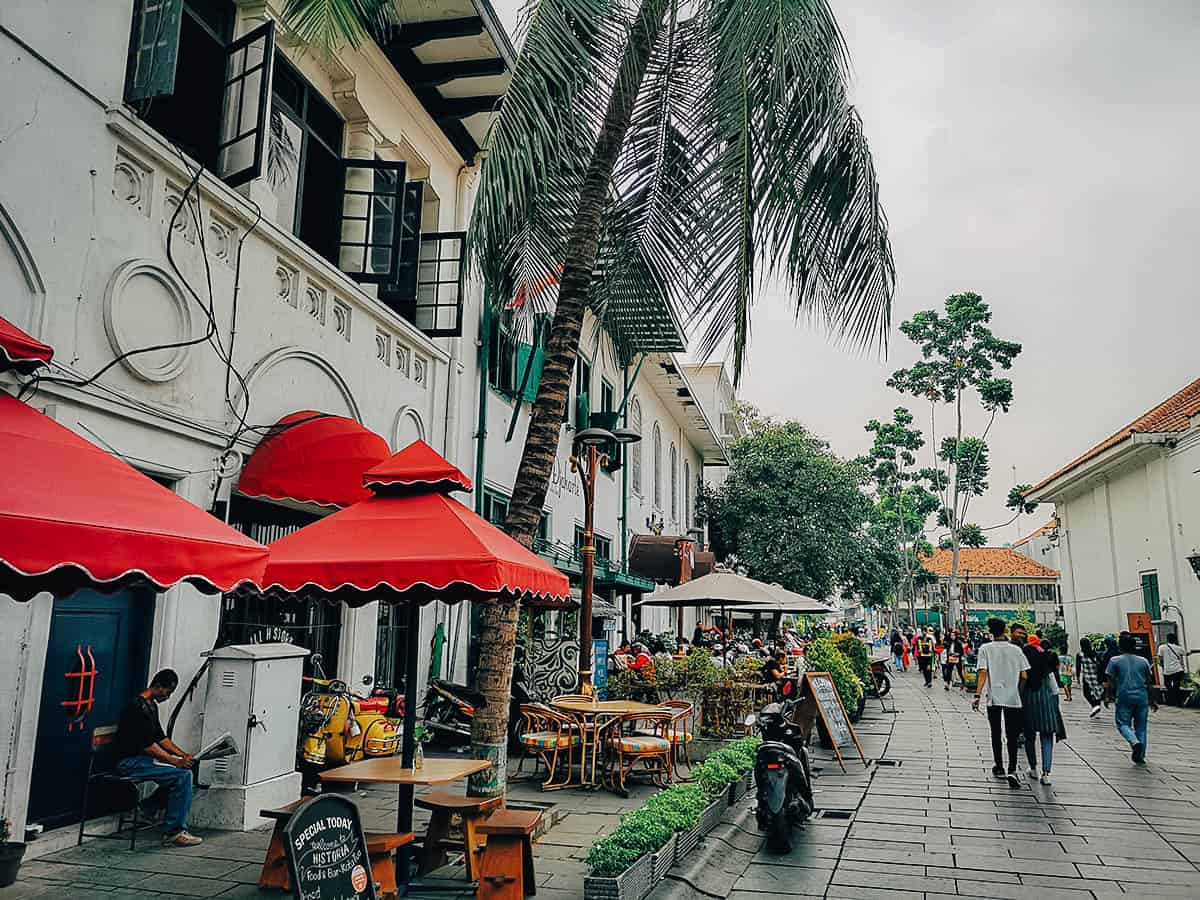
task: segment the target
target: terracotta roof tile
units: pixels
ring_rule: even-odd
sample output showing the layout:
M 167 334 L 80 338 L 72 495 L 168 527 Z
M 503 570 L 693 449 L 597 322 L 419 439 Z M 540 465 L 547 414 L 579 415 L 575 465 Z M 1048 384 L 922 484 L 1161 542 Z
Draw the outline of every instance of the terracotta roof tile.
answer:
M 1013 548 L 1020 547 L 1037 537 L 1053 530 L 1055 526 L 1055 519 L 1052 518 L 1042 526 L 1024 537 L 1013 543 Z
M 1039 578 L 1057 578 L 1061 573 L 1030 559 L 1008 547 L 985 547 L 981 548 L 960 548 L 959 567 L 960 576 L 969 573 L 970 577 Z M 921 561 L 923 568 L 936 575 L 949 577 L 952 567 L 952 552 L 947 549 L 935 549 L 931 556 L 923 557 Z
M 1027 494 L 1040 489 L 1084 463 L 1125 440 L 1135 433 L 1157 433 L 1186 432 L 1190 426 L 1190 418 L 1200 413 L 1200 378 L 1092 448 L 1033 487 Z

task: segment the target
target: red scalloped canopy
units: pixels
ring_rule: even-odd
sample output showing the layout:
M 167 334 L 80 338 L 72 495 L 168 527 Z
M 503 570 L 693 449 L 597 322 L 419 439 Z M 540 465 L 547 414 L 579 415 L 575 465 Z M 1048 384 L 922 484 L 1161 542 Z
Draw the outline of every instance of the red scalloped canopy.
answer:
M 545 602 L 561 602 L 569 600 L 569 582 L 565 575 L 456 500 L 437 490 L 389 496 L 377 496 L 328 516 L 270 544 L 271 557 L 262 583 L 266 590 L 334 597 L 354 604 L 380 598 L 370 592 L 398 594 L 421 603 L 436 599 L 448 602 L 507 594 Z
M 24 600 L 45 589 L 60 595 L 85 586 L 114 588 L 133 581 L 149 581 L 161 590 L 185 580 L 207 590 L 227 591 L 244 581 L 258 582 L 264 570 L 269 550 L 28 405 L 0 391 L 0 441 L 8 464 L 0 469 L 0 592 Z
M 469 478 L 422 440 L 418 439 L 399 452 L 367 471 L 362 477 L 363 484 L 372 488 L 395 486 L 425 486 L 439 490 L 471 490 L 472 484 Z
M 259 444 L 246 462 L 236 489 L 245 496 L 313 503 L 326 506 L 345 507 L 369 498 L 370 492 L 362 485 L 363 473 L 387 459 L 390 451 L 385 439 L 350 418 L 311 411 L 298 411 L 282 418 Z
M 53 355 L 53 348 L 37 340 L 4 318 L 0 316 L 0 372 L 12 369 L 22 373 L 27 374 L 49 363 Z

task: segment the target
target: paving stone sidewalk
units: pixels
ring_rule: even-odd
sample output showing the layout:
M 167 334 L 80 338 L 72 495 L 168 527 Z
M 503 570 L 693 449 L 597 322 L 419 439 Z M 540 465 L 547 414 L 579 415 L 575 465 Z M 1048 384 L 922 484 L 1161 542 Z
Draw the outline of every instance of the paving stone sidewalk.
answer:
M 864 770 L 861 762 L 848 762 L 845 776 L 823 753 L 816 802 L 823 812 L 799 837 L 792 852 L 782 858 L 765 853 L 750 814 L 713 832 L 709 857 L 675 869 L 650 900 L 718 897 L 730 900 L 762 900 L 763 896 L 924 900 L 1052 896 L 1059 900 L 1122 897 L 1200 897 L 1200 762 L 1192 755 L 1200 712 L 1165 708 L 1151 715 L 1148 766 L 1135 768 L 1107 709 L 1092 720 L 1082 699 L 1062 704 L 1069 740 L 1056 746 L 1052 786 L 1025 783 L 1018 791 L 990 778 L 991 752 L 986 717 L 971 710 L 971 695 L 944 691 L 939 681 L 927 691 L 915 670 L 893 677 L 896 714 L 881 713 L 875 701 L 858 729 L 868 758 L 897 762 Z

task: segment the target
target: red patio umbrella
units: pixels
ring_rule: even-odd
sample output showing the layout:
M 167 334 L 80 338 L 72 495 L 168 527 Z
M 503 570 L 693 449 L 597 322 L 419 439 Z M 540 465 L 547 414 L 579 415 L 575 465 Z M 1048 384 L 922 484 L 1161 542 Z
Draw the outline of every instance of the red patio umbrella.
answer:
M 337 599 L 355 605 L 374 600 L 408 604 L 406 697 L 401 764 L 412 766 L 415 746 L 417 660 L 420 637 L 420 606 L 435 599 L 451 602 L 487 599 L 505 595 L 544 604 L 571 604 L 568 577 L 447 494 L 451 491 L 471 489 L 470 479 L 422 441 L 417 441 L 363 475 L 363 483 L 372 489 L 373 497 L 324 518 L 270 544 L 271 556 L 262 584 L 267 592 Z M 412 830 L 412 786 L 401 786 L 397 831 Z M 406 882 L 407 870 L 402 860 L 400 873 Z
M 0 372 L 11 370 L 27 375 L 40 367 L 48 364 L 53 355 L 53 348 L 37 340 L 4 318 L 0 316 Z
M 62 596 L 84 586 L 112 591 L 131 584 L 148 582 L 162 591 L 184 580 L 208 592 L 228 591 L 242 582 L 260 580 L 267 560 L 268 548 L 245 536 L 108 453 L 10 395 L 0 392 L 0 442 L 7 462 L 0 470 L 0 592 L 22 600 L 46 590 Z

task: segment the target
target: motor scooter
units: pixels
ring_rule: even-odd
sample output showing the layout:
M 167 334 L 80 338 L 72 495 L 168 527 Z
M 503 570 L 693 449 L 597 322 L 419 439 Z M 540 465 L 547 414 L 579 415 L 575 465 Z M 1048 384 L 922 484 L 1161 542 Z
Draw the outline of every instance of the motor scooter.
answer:
M 480 692 L 468 686 L 433 678 L 429 683 L 423 706 L 424 722 L 435 738 L 452 745 L 464 745 L 470 742 L 473 721 L 476 709 L 486 706 L 486 701 Z M 511 746 L 520 746 L 523 721 L 520 712 L 521 705 L 529 703 L 531 699 L 523 683 L 523 679 L 519 670 L 513 673 L 509 714 L 509 737 Z
M 319 654 L 313 654 L 312 661 L 317 674 L 313 677 L 305 676 L 303 681 L 313 686 L 302 697 L 300 708 L 300 758 L 306 769 L 315 770 L 356 761 L 369 757 L 395 755 L 400 747 L 400 721 L 387 715 L 395 710 L 396 700 L 386 692 L 367 697 L 351 692 L 345 681 L 325 678 Z
M 797 703 L 795 699 L 767 705 L 753 718 L 764 741 L 757 750 L 755 768 L 757 795 L 756 819 L 759 830 L 767 835 L 767 847 L 771 852 L 786 853 L 791 849 L 793 827 L 802 824 L 813 812 L 812 776 L 807 753 L 799 726 L 791 720 Z

